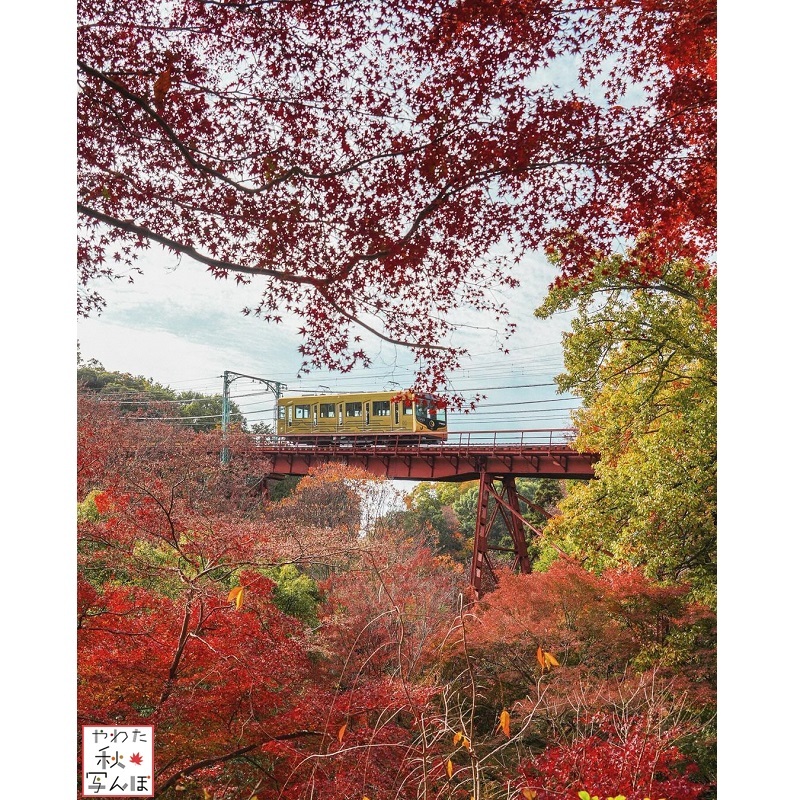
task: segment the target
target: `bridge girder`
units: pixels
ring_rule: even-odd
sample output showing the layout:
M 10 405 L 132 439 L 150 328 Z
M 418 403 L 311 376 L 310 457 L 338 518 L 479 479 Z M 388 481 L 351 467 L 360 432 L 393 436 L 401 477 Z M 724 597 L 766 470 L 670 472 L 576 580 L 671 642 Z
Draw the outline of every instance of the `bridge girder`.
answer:
M 457 444 L 386 445 L 381 443 L 329 444 L 322 446 L 304 446 L 285 442 L 260 445 L 252 450 L 273 476 L 304 475 L 325 463 L 336 462 L 361 468 L 374 475 L 395 480 L 440 481 L 479 480 L 478 508 L 469 583 L 477 598 L 497 584 L 490 552 L 507 549 L 514 554 L 513 567 L 523 573 L 529 573 L 531 568 L 524 528 L 530 529 L 537 535 L 542 535 L 521 513 L 520 500 L 544 513 L 549 513 L 517 493 L 516 477 L 587 480 L 594 478 L 594 465 L 599 459 L 599 454 L 578 452 L 567 444 L 536 444 L 496 442 L 488 445 L 461 441 Z M 511 537 L 513 548 L 501 548 L 490 541 L 490 531 L 499 514 Z

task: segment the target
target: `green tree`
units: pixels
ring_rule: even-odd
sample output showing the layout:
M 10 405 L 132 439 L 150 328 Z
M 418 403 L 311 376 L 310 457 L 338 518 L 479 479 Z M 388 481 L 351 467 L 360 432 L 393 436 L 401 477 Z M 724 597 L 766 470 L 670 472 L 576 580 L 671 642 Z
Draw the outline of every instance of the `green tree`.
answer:
M 266 574 L 276 583 L 273 592 L 273 602 L 279 610 L 302 621 L 311 626 L 317 625 L 317 610 L 321 597 L 317 583 L 310 577 L 302 572 L 293 564 L 287 564 L 266 570 Z
M 583 556 L 589 565 L 601 566 L 618 563 L 640 564 L 651 577 L 670 582 L 691 582 L 699 597 L 710 603 L 715 595 L 716 548 L 716 277 L 683 260 L 667 265 L 658 286 L 648 285 L 638 271 L 624 268 L 621 258 L 598 262 L 590 284 L 565 281 L 552 290 L 536 314 L 542 318 L 574 306 L 578 314 L 564 340 L 565 373 L 557 378 L 560 389 L 582 396 L 586 406 L 574 415 L 578 429 L 577 448 L 602 454 L 596 469 L 598 480 L 573 487 L 561 507 L 563 513 L 548 524 L 548 535 L 569 551 Z
M 390 513 L 383 523 L 389 527 L 396 526 L 435 551 L 452 557 L 457 562 L 467 561 L 470 552 L 472 531 L 464 530 L 454 508 L 465 489 L 465 483 L 439 483 L 426 481 L 418 484 L 405 498 L 406 509 Z
M 108 371 L 96 358 L 84 363 L 79 352 L 78 357 L 77 382 L 79 391 L 94 392 L 120 403 L 120 409 L 124 412 L 140 412 L 150 417 L 170 420 L 191 426 L 196 431 L 213 430 L 221 425 L 222 413 L 222 395 L 205 395 L 199 392 L 185 391 L 180 393 L 149 378 L 116 371 Z M 237 405 L 231 401 L 231 423 L 246 431 L 247 423 Z

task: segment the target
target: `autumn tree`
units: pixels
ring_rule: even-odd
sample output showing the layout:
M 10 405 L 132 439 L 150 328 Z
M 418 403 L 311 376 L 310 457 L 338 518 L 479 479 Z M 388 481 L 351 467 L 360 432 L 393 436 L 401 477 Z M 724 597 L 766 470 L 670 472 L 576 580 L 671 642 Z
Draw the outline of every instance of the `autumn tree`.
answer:
M 80 721 L 89 724 L 154 724 L 156 728 L 157 797 L 249 797 L 261 787 L 302 793 L 314 758 L 327 755 L 341 723 L 337 705 L 356 702 L 324 677 L 328 672 L 311 659 L 305 636 L 319 600 L 313 587 L 289 567 L 336 560 L 351 540 L 349 533 L 330 528 L 322 538 L 298 523 L 289 538 L 260 514 L 261 499 L 251 492 L 250 472 L 258 466 L 242 458 L 237 435 L 229 437 L 230 463 L 220 464 L 220 434 L 200 433 L 163 422 L 122 416 L 108 403 L 86 396 L 79 398 L 78 637 L 78 701 Z M 398 713 L 415 695 L 391 684 L 365 691 L 387 714 Z M 382 726 L 382 735 L 395 742 L 398 734 Z
M 559 387 L 582 397 L 586 406 L 574 415 L 578 430 L 577 447 L 602 454 L 596 469 L 598 480 L 574 486 L 560 506 L 562 513 L 548 525 L 548 533 L 561 546 L 595 566 L 626 564 L 641 566 L 649 576 L 665 581 L 692 583 L 698 596 L 713 604 L 716 581 L 716 278 L 705 268 L 684 260 L 667 264 L 657 285 L 650 284 L 645 268 L 634 270 L 621 259 L 599 261 L 589 282 L 567 284 L 553 291 L 537 313 L 548 315 L 559 309 L 574 307 L 578 313 L 564 341 L 565 373 L 557 378 Z
M 430 547 L 438 552 L 447 554 L 453 558 L 462 562 L 469 558 L 472 550 L 467 546 L 470 533 L 466 535 L 452 506 L 462 492 L 464 484 L 422 481 L 403 497 L 405 508 L 394 512 L 387 517 L 386 524 L 404 530 L 422 545 Z
M 122 414 L 109 403 L 86 395 L 79 397 L 78 554 L 78 721 L 98 725 L 153 724 L 156 728 L 156 797 L 246 799 L 255 794 L 296 798 L 324 795 L 342 800 L 355 796 L 413 798 L 433 770 L 431 749 L 420 743 L 419 722 L 433 712 L 440 687 L 415 669 L 423 644 L 451 615 L 454 586 L 464 573 L 405 542 L 359 536 L 349 523 L 363 517 L 344 514 L 330 487 L 346 488 L 357 476 L 336 466 L 304 480 L 301 496 L 315 500 L 308 519 L 275 515 L 252 490 L 251 471 L 261 468 L 243 436 L 234 433 L 228 438 L 229 462 L 220 463 L 221 436 Z M 326 565 L 328 584 L 315 581 L 307 572 Z M 428 735 L 442 728 L 434 721 L 424 723 Z M 439 760 L 439 781 L 448 780 Z M 344 491 L 346 512 L 353 498 Z
M 154 243 L 204 266 L 216 277 L 264 281 L 263 299 L 249 311 L 274 322 L 290 311 L 302 315 L 304 367 L 347 368 L 370 361 L 360 341 L 364 332 L 412 347 L 429 383 L 438 381 L 462 352 L 451 342 L 452 308 L 477 308 L 503 314 L 491 290 L 515 285 L 511 264 L 531 248 L 558 248 L 564 277 L 586 276 L 597 253 L 610 254 L 618 242 L 632 243 L 646 280 L 657 281 L 663 264 L 682 257 L 704 262 L 715 252 L 716 12 L 712 2 L 606 2 L 583 8 L 528 0 L 511 4 L 489 0 L 452 4 L 347 2 L 336 4 L 177 0 L 171 3 L 82 0 L 78 6 L 78 113 L 79 313 L 87 314 L 104 306 L 96 281 L 137 272 L 139 254 Z
M 520 576 L 500 570 L 498 587 L 467 610 L 438 647 L 438 670 L 448 686 L 448 717 L 459 719 L 470 740 L 470 759 L 461 754 L 453 759 L 458 766 L 479 763 L 483 790 L 504 790 L 510 780 L 524 797 L 523 788 L 551 798 L 570 796 L 587 786 L 597 793 L 615 779 L 632 794 L 652 785 L 654 769 L 677 790 L 694 799 L 711 788 L 714 781 L 714 718 L 715 619 L 712 610 L 691 600 L 690 586 L 660 586 L 637 570 L 621 569 L 592 573 L 573 560 L 563 558 L 546 570 Z
M 565 796 L 585 798 L 622 796 L 629 800 L 647 800 L 652 797 L 698 800 L 715 796 L 715 782 L 702 774 L 697 764 L 687 758 L 680 745 L 687 741 L 687 725 L 674 714 L 675 704 L 663 687 L 645 680 L 630 680 L 618 686 L 616 698 L 606 700 L 610 710 L 592 713 L 588 710 L 593 704 L 590 698 L 586 711 L 576 708 L 576 731 L 571 736 L 549 746 L 542 753 L 524 761 L 519 767 L 523 777 L 516 783 L 522 797 L 528 795 L 545 800 L 559 800 Z
M 246 492 L 245 472 L 219 466 L 219 438 L 158 422 L 126 421 L 106 403 L 85 396 L 79 402 L 79 496 L 82 500 L 78 529 L 78 702 L 81 721 L 92 724 L 154 723 L 160 729 L 157 782 L 160 797 L 212 781 L 215 769 L 252 788 L 274 771 L 273 758 L 259 749 L 267 743 L 306 736 L 319 737 L 290 696 L 278 697 L 283 684 L 308 680 L 306 656 L 295 640 L 300 623 L 281 615 L 272 603 L 272 583 L 257 570 L 276 561 L 265 535 L 256 536 L 252 523 L 233 523 L 232 512 L 242 509 L 236 495 Z M 191 731 L 201 726 L 202 737 Z

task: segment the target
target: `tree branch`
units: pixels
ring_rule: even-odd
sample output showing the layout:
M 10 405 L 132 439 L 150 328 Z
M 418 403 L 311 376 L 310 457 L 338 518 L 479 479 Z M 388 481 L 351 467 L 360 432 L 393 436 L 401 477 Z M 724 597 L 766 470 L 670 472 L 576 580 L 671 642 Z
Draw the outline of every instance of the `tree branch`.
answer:
M 181 779 L 201 769 L 223 763 L 239 757 L 261 747 L 268 742 L 275 741 L 285 741 L 310 736 L 324 736 L 324 732 L 311 730 L 301 730 L 290 733 L 268 736 L 262 741 L 248 745 L 220 756 L 210 757 L 195 763 L 181 770 L 173 775 L 159 787 L 158 796 L 174 785 Z
M 230 271 L 260 276 L 271 277 L 281 281 L 305 285 L 318 286 L 326 282 L 309 276 L 300 276 L 290 272 L 273 270 L 268 268 L 252 267 L 225 261 L 204 255 L 191 246 L 157 233 L 148 228 L 136 224 L 131 220 L 121 220 L 89 207 L 78 202 L 77 207 L 78 212 L 103 223 L 161 244 L 177 252 L 187 255 L 219 272 Z

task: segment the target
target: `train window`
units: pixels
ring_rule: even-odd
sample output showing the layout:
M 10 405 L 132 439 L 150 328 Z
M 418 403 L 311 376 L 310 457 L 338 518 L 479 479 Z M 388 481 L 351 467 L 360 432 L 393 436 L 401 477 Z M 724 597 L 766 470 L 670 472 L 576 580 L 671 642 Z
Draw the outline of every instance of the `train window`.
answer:
M 286 406 L 280 405 L 278 408 L 278 416 L 279 420 L 285 420 L 286 418 Z
M 319 414 L 321 418 L 335 418 L 335 403 L 320 403 L 319 408 Z
M 373 415 L 376 416 L 386 417 L 390 416 L 390 401 L 373 401 Z
M 399 425 L 399 406 L 396 402 L 394 405 L 394 421 L 395 425 Z
M 310 419 L 310 404 L 296 404 L 295 407 L 295 418 L 299 420 L 302 419 Z
M 346 403 L 346 407 L 345 411 L 347 417 L 360 417 L 362 414 L 362 402 L 352 402 L 350 403 Z
M 404 402 L 403 405 L 403 414 L 406 415 L 412 415 L 413 413 L 413 408 L 411 403 L 408 403 Z

